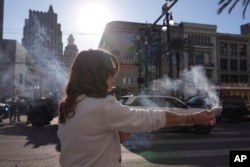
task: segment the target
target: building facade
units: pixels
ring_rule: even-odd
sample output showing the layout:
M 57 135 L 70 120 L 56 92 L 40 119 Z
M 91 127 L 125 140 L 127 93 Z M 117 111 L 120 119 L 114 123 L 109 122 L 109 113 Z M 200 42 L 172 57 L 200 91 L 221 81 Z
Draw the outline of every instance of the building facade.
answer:
M 218 73 L 218 83 L 249 83 L 250 79 L 249 58 L 250 56 L 248 51 L 247 50 L 249 40 L 246 36 L 237 34 L 233 34 L 217 33 L 217 51 Z
M 34 59 L 29 55 L 24 47 L 15 40 L 4 40 L 6 39 L 0 41 L 0 77 L 1 75 L 0 82 L 0 94 L 1 98 L 6 99 L 17 96 L 21 97 L 32 98 L 37 95 L 41 93 L 39 86 L 41 81 L 44 76 L 42 71 L 35 63 Z
M 193 66 L 202 65 L 204 68 L 206 73 L 206 77 L 208 77 L 210 81 L 216 83 L 217 79 L 217 71 L 216 50 L 216 32 L 217 28 L 216 25 L 211 25 L 203 24 L 191 23 L 183 22 L 179 24 L 181 25 L 179 26 L 183 28 L 183 38 L 186 40 L 187 44 L 193 47 L 193 51 L 189 52 L 183 52 L 183 60 L 184 64 L 182 70 L 186 68 L 189 68 Z
M 240 30 L 241 28 L 241 35 L 249 35 L 250 33 L 250 23 L 245 24 L 241 25 Z
M 78 53 L 78 49 L 74 42 L 75 40 L 72 34 L 70 34 L 68 38 L 68 43 L 66 47 L 65 48 L 64 53 L 62 58 L 62 62 L 63 62 L 66 68 L 67 69 L 69 70 L 72 64 L 74 59 L 77 55 Z
M 3 38 L 3 26 L 4 12 L 4 0 L 0 0 L 0 40 L 4 39 Z
M 42 67 L 45 73 L 45 77 L 44 77 L 43 81 L 39 87 L 43 89 L 42 91 L 45 96 L 47 96 L 52 93 L 58 90 L 62 86 L 59 84 L 64 83 L 65 78 L 62 78 L 65 72 L 63 68 L 61 60 L 62 60 L 63 50 L 62 38 L 61 25 L 57 21 L 57 14 L 53 11 L 53 7 L 51 5 L 48 11 L 46 12 L 37 11 L 29 10 L 29 18 L 25 19 L 25 23 L 23 31 L 22 45 L 26 48 L 28 52 L 34 59 L 36 63 Z
M 190 23 L 185 23 L 176 24 L 170 27 L 170 32 L 171 36 L 165 32 L 161 32 L 162 25 L 154 25 L 154 26 L 144 24 L 127 22 L 110 22 L 106 27 L 101 40 L 99 47 L 111 51 L 117 50 L 117 55 L 121 64 L 121 70 L 116 81 L 115 85 L 123 88 L 127 88 L 131 94 L 141 93 L 141 90 L 150 89 L 147 93 L 163 93 L 156 81 L 167 76 L 172 79 L 176 79 L 179 77 L 179 73 L 184 70 L 196 65 L 204 65 L 206 72 L 206 74 L 214 83 L 217 79 L 216 48 L 216 25 L 210 25 Z M 193 51 L 189 52 L 185 48 L 188 41 L 188 45 L 192 45 Z M 147 29 L 151 26 L 150 31 Z M 167 44 L 171 42 L 171 46 Z
M 162 75 L 164 75 L 169 72 L 166 68 L 167 59 L 162 60 L 163 55 L 165 54 L 164 49 L 160 47 L 164 35 L 166 34 L 161 32 L 161 26 L 156 26 L 152 28 L 149 32 L 148 29 L 151 25 L 147 25 L 140 23 L 125 22 L 117 21 L 108 23 L 105 29 L 99 47 L 100 48 L 113 52 L 118 57 L 120 64 L 120 71 L 115 82 L 117 90 L 121 94 L 133 94 L 141 92 L 147 92 L 151 89 L 152 85 L 150 82 L 153 80 L 157 80 Z M 160 73 L 164 70 L 164 74 Z

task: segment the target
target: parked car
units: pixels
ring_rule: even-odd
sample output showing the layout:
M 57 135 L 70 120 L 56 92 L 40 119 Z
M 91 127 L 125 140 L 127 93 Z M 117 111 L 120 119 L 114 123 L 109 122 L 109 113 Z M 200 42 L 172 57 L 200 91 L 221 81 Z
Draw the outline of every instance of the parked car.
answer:
M 247 106 L 244 100 L 241 96 L 222 96 L 224 97 L 220 97 L 220 104 L 222 108 L 222 112 L 218 118 L 219 119 L 228 119 L 230 122 L 237 123 L 241 122 L 244 118 L 247 113 L 249 113 L 247 109 Z M 187 99 L 185 102 L 188 106 L 198 108 L 211 108 L 212 106 L 212 101 L 208 96 L 198 95 L 199 96 L 194 96 Z
M 238 123 L 244 120 L 245 114 L 246 116 L 249 112 L 248 111 L 247 104 L 246 104 L 244 99 L 240 96 L 225 96 L 221 98 L 222 105 L 223 109 L 221 116 L 223 118 L 227 118 L 230 122 L 234 123 Z
M 193 96 L 187 99 L 185 102 L 188 106 L 195 108 L 211 108 L 211 104 L 208 103 L 208 101 L 209 101 L 207 96 L 200 95 L 198 96 Z
M 10 109 L 8 104 L 2 103 L 0 103 L 0 121 L 1 123 L 3 119 L 5 119 L 9 118 L 10 113 Z
M 156 109 L 164 111 L 169 111 L 181 114 L 190 114 L 198 112 L 202 111 L 201 110 L 201 108 L 192 108 L 187 105 L 181 100 L 177 98 L 169 96 L 151 95 L 141 95 L 137 96 L 132 96 L 128 98 L 124 105 L 127 105 L 133 108 L 147 108 Z M 215 126 L 211 125 L 207 125 L 209 126 L 202 125 L 191 124 L 187 125 L 183 125 L 180 127 L 190 128 L 194 129 L 196 133 L 201 134 L 209 134 L 213 128 Z
M 125 103 L 128 99 L 130 97 L 134 95 L 124 95 L 126 96 L 121 96 L 119 100 L 122 104 L 126 104 Z

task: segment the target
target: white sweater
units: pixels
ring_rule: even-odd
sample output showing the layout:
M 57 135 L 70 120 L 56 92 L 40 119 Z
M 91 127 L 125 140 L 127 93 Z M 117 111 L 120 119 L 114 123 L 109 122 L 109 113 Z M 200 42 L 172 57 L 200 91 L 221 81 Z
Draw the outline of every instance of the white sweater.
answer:
M 60 163 L 62 167 L 117 167 L 121 166 L 121 149 L 120 140 L 118 135 L 118 131 L 131 133 L 135 132 L 150 131 L 164 127 L 166 123 L 166 120 L 164 112 L 156 111 L 130 109 L 126 106 L 124 106 L 112 96 L 108 96 L 105 98 L 91 98 L 83 95 L 78 98 L 84 98 L 77 105 L 75 115 L 63 124 L 58 124 L 58 135 L 61 145 Z

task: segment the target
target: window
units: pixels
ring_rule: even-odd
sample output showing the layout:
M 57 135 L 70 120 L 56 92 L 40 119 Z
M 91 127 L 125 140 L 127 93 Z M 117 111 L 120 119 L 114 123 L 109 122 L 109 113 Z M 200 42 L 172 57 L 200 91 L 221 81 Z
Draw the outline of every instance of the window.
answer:
M 229 75 L 221 75 L 221 82 L 229 82 Z
M 23 84 L 23 74 L 19 74 L 19 83 L 22 84 Z
M 220 70 L 228 70 L 228 60 L 226 59 L 221 59 L 220 62 Z
M 246 75 L 240 75 L 240 82 L 247 83 L 248 83 L 248 76 Z
M 230 78 L 230 82 L 239 82 L 239 78 L 238 75 L 231 75 Z
M 245 60 L 240 60 L 240 71 L 247 71 L 247 61 Z
M 230 62 L 231 71 L 237 71 L 238 69 L 238 63 L 236 59 L 231 59 Z
M 196 52 L 195 55 L 195 63 L 196 65 L 200 65 L 203 64 L 203 56 L 202 52 Z
M 237 56 L 237 45 L 235 44 L 230 44 L 230 56 Z
M 130 60 L 130 62 L 134 60 L 134 55 L 131 53 L 123 53 L 123 61 L 129 62 Z
M 134 84 L 134 78 L 132 77 L 123 77 L 123 84 L 128 85 Z
M 239 55 L 242 57 L 246 57 L 246 45 L 242 44 L 239 46 Z
M 122 39 L 124 42 L 130 42 L 134 40 L 134 34 L 123 34 Z
M 226 56 L 227 54 L 227 44 L 225 43 L 221 43 L 220 46 L 220 55 L 222 56 Z

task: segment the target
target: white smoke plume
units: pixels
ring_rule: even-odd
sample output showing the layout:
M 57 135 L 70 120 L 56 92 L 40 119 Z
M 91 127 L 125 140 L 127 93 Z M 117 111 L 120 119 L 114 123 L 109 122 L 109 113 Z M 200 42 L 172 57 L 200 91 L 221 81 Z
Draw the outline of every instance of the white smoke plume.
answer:
M 216 107 L 220 104 L 216 89 L 215 90 L 215 85 L 207 78 L 203 66 L 194 66 L 189 70 L 185 69 L 180 75 L 180 79 L 172 79 L 166 76 L 158 80 L 154 81 L 153 80 L 152 89 L 154 90 L 158 89 L 155 87 L 159 87 L 158 91 L 162 94 L 173 91 L 176 95 L 176 92 L 184 92 L 186 98 L 189 97 L 196 95 L 202 95 L 207 96 L 209 100 L 210 101 L 206 102 L 212 105 L 212 107 Z

